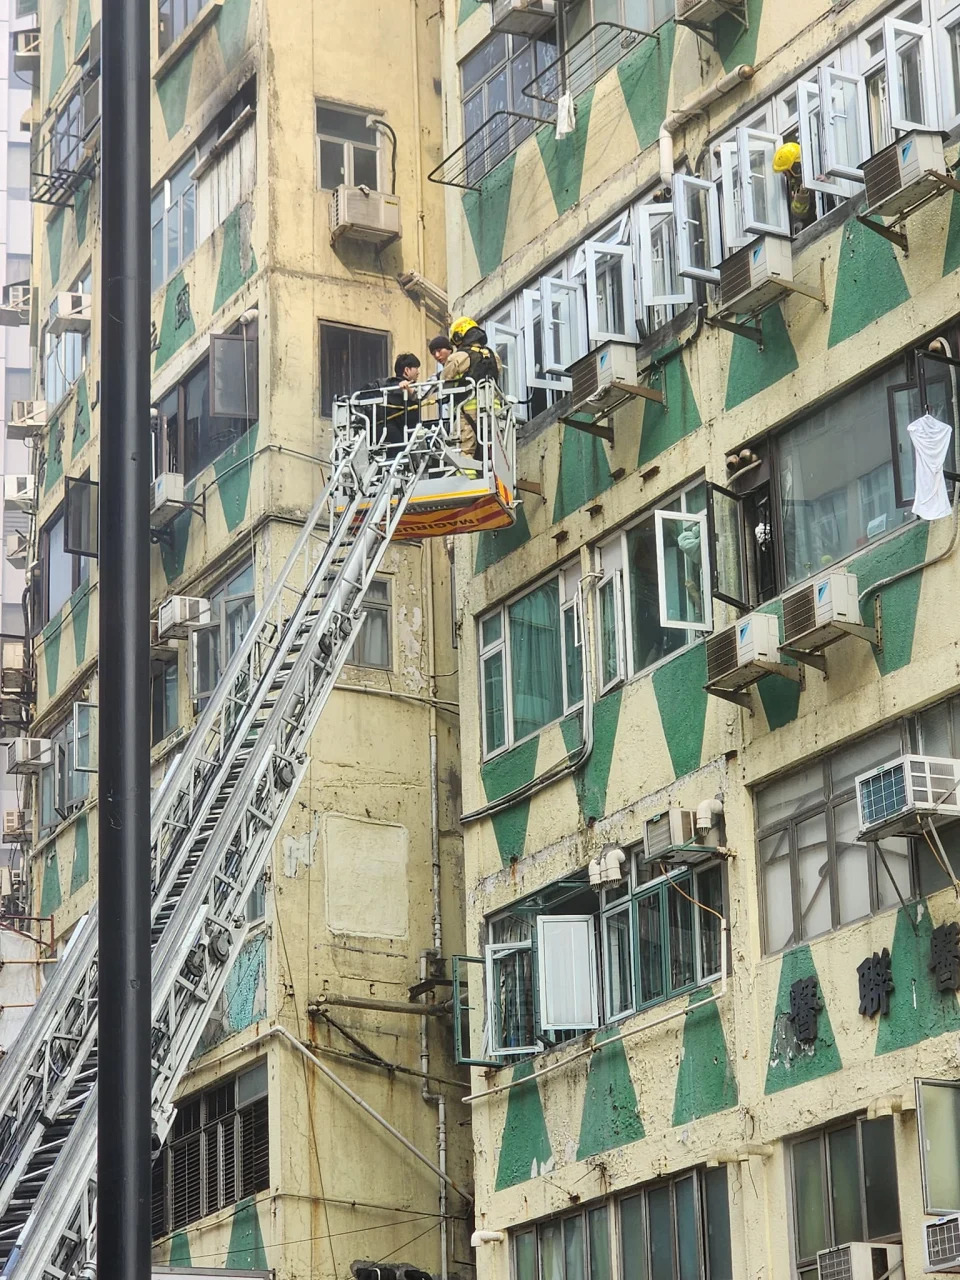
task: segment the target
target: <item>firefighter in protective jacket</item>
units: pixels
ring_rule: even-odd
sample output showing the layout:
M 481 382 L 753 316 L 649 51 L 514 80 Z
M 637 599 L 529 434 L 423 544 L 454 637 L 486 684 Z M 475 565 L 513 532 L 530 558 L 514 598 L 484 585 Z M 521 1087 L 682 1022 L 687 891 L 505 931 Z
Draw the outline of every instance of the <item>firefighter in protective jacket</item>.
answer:
M 497 355 L 487 344 L 487 335 L 472 319 L 465 317 L 456 321 L 450 333 L 454 349 L 444 366 L 441 375 L 444 386 L 475 384 L 486 379 L 498 382 L 501 371 L 501 363 Z M 474 386 L 465 391 L 467 397 L 459 407 L 460 445 L 462 453 L 473 458 L 481 457 L 477 429 L 477 402 Z

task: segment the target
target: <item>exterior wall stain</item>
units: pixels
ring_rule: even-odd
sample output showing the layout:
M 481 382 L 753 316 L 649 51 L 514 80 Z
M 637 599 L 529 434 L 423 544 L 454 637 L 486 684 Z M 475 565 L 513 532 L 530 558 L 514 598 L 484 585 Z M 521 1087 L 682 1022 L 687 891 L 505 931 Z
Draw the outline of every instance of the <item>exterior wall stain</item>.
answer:
M 960 1032 L 960 1010 L 955 992 L 938 993 L 929 967 L 932 924 L 925 902 L 921 901 L 898 911 L 891 956 L 891 969 L 894 985 L 890 998 L 889 1016 L 878 1018 L 875 1054 L 880 1055 L 917 1044 L 924 1040 L 949 1032 Z
M 546 1126 L 538 1084 L 534 1079 L 509 1090 L 505 1125 L 501 1139 L 496 1180 L 496 1190 L 500 1191 L 549 1171 L 553 1166 L 554 1158 Z M 532 1063 L 523 1063 L 514 1068 L 513 1081 L 524 1080 L 532 1074 Z
M 228 72 L 232 71 L 242 57 L 247 44 L 247 38 L 251 8 L 251 0 L 225 0 L 217 21 L 216 30 L 225 66 Z
M 239 206 L 228 216 L 223 225 L 222 233 L 223 237 L 220 264 L 213 305 L 214 313 L 223 307 L 258 270 L 257 259 L 251 243 L 251 231 L 253 216 L 253 207 L 248 203 Z
M 765 1088 L 766 1095 L 820 1078 L 842 1068 L 840 1053 L 836 1044 L 824 995 L 809 946 L 803 945 L 783 954 L 782 958 Z M 822 1007 L 818 1015 L 818 1033 L 815 1045 L 805 1046 L 798 1043 L 788 1016 L 790 1011 L 790 989 L 794 982 L 810 977 L 817 978 Z
M 609 1027 L 597 1033 L 596 1044 L 601 1047 L 591 1056 L 580 1126 L 579 1143 L 576 1158 L 580 1160 L 643 1138 L 645 1133 L 627 1060 L 617 1027 Z

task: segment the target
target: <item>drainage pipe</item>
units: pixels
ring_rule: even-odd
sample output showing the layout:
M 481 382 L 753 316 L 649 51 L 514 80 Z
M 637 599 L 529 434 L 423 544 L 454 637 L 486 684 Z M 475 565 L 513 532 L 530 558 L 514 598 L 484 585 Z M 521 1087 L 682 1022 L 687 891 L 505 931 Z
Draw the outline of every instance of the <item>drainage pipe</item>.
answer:
M 703 114 L 710 105 L 743 83 L 752 79 L 755 73 L 755 67 L 749 64 L 741 64 L 720 78 L 710 87 L 692 96 L 666 117 L 659 129 L 659 164 L 661 181 L 666 188 L 672 188 L 674 173 L 674 134 L 685 124 L 697 115 Z

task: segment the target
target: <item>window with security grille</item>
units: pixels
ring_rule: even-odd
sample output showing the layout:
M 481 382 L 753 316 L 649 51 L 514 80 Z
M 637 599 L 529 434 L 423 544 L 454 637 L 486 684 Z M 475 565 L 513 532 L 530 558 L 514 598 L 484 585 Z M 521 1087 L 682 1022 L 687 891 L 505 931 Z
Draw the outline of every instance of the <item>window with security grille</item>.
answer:
M 269 1143 L 267 1066 L 265 1058 L 252 1068 L 178 1102 L 175 1124 L 153 1167 L 153 1235 L 156 1239 L 269 1187 Z

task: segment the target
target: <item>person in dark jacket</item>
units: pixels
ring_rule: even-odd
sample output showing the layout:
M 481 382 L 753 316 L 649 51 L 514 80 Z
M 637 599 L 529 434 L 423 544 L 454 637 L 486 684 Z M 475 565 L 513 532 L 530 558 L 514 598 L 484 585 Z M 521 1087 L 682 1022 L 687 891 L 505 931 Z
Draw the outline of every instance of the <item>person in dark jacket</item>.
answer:
M 394 367 L 394 375 L 382 384 L 389 390 L 386 398 L 384 439 L 388 446 L 403 445 L 407 431 L 419 423 L 419 399 L 417 391 L 421 360 L 413 353 L 407 352 L 397 356 Z
M 463 384 L 465 388 L 465 398 L 459 408 L 460 422 L 460 450 L 469 457 L 478 458 L 480 453 L 477 431 L 477 402 L 474 384 L 484 380 L 499 381 L 502 366 L 498 356 L 488 345 L 486 332 L 467 316 L 455 321 L 450 334 L 454 348 L 453 353 L 445 362 L 441 376 L 445 387 Z

